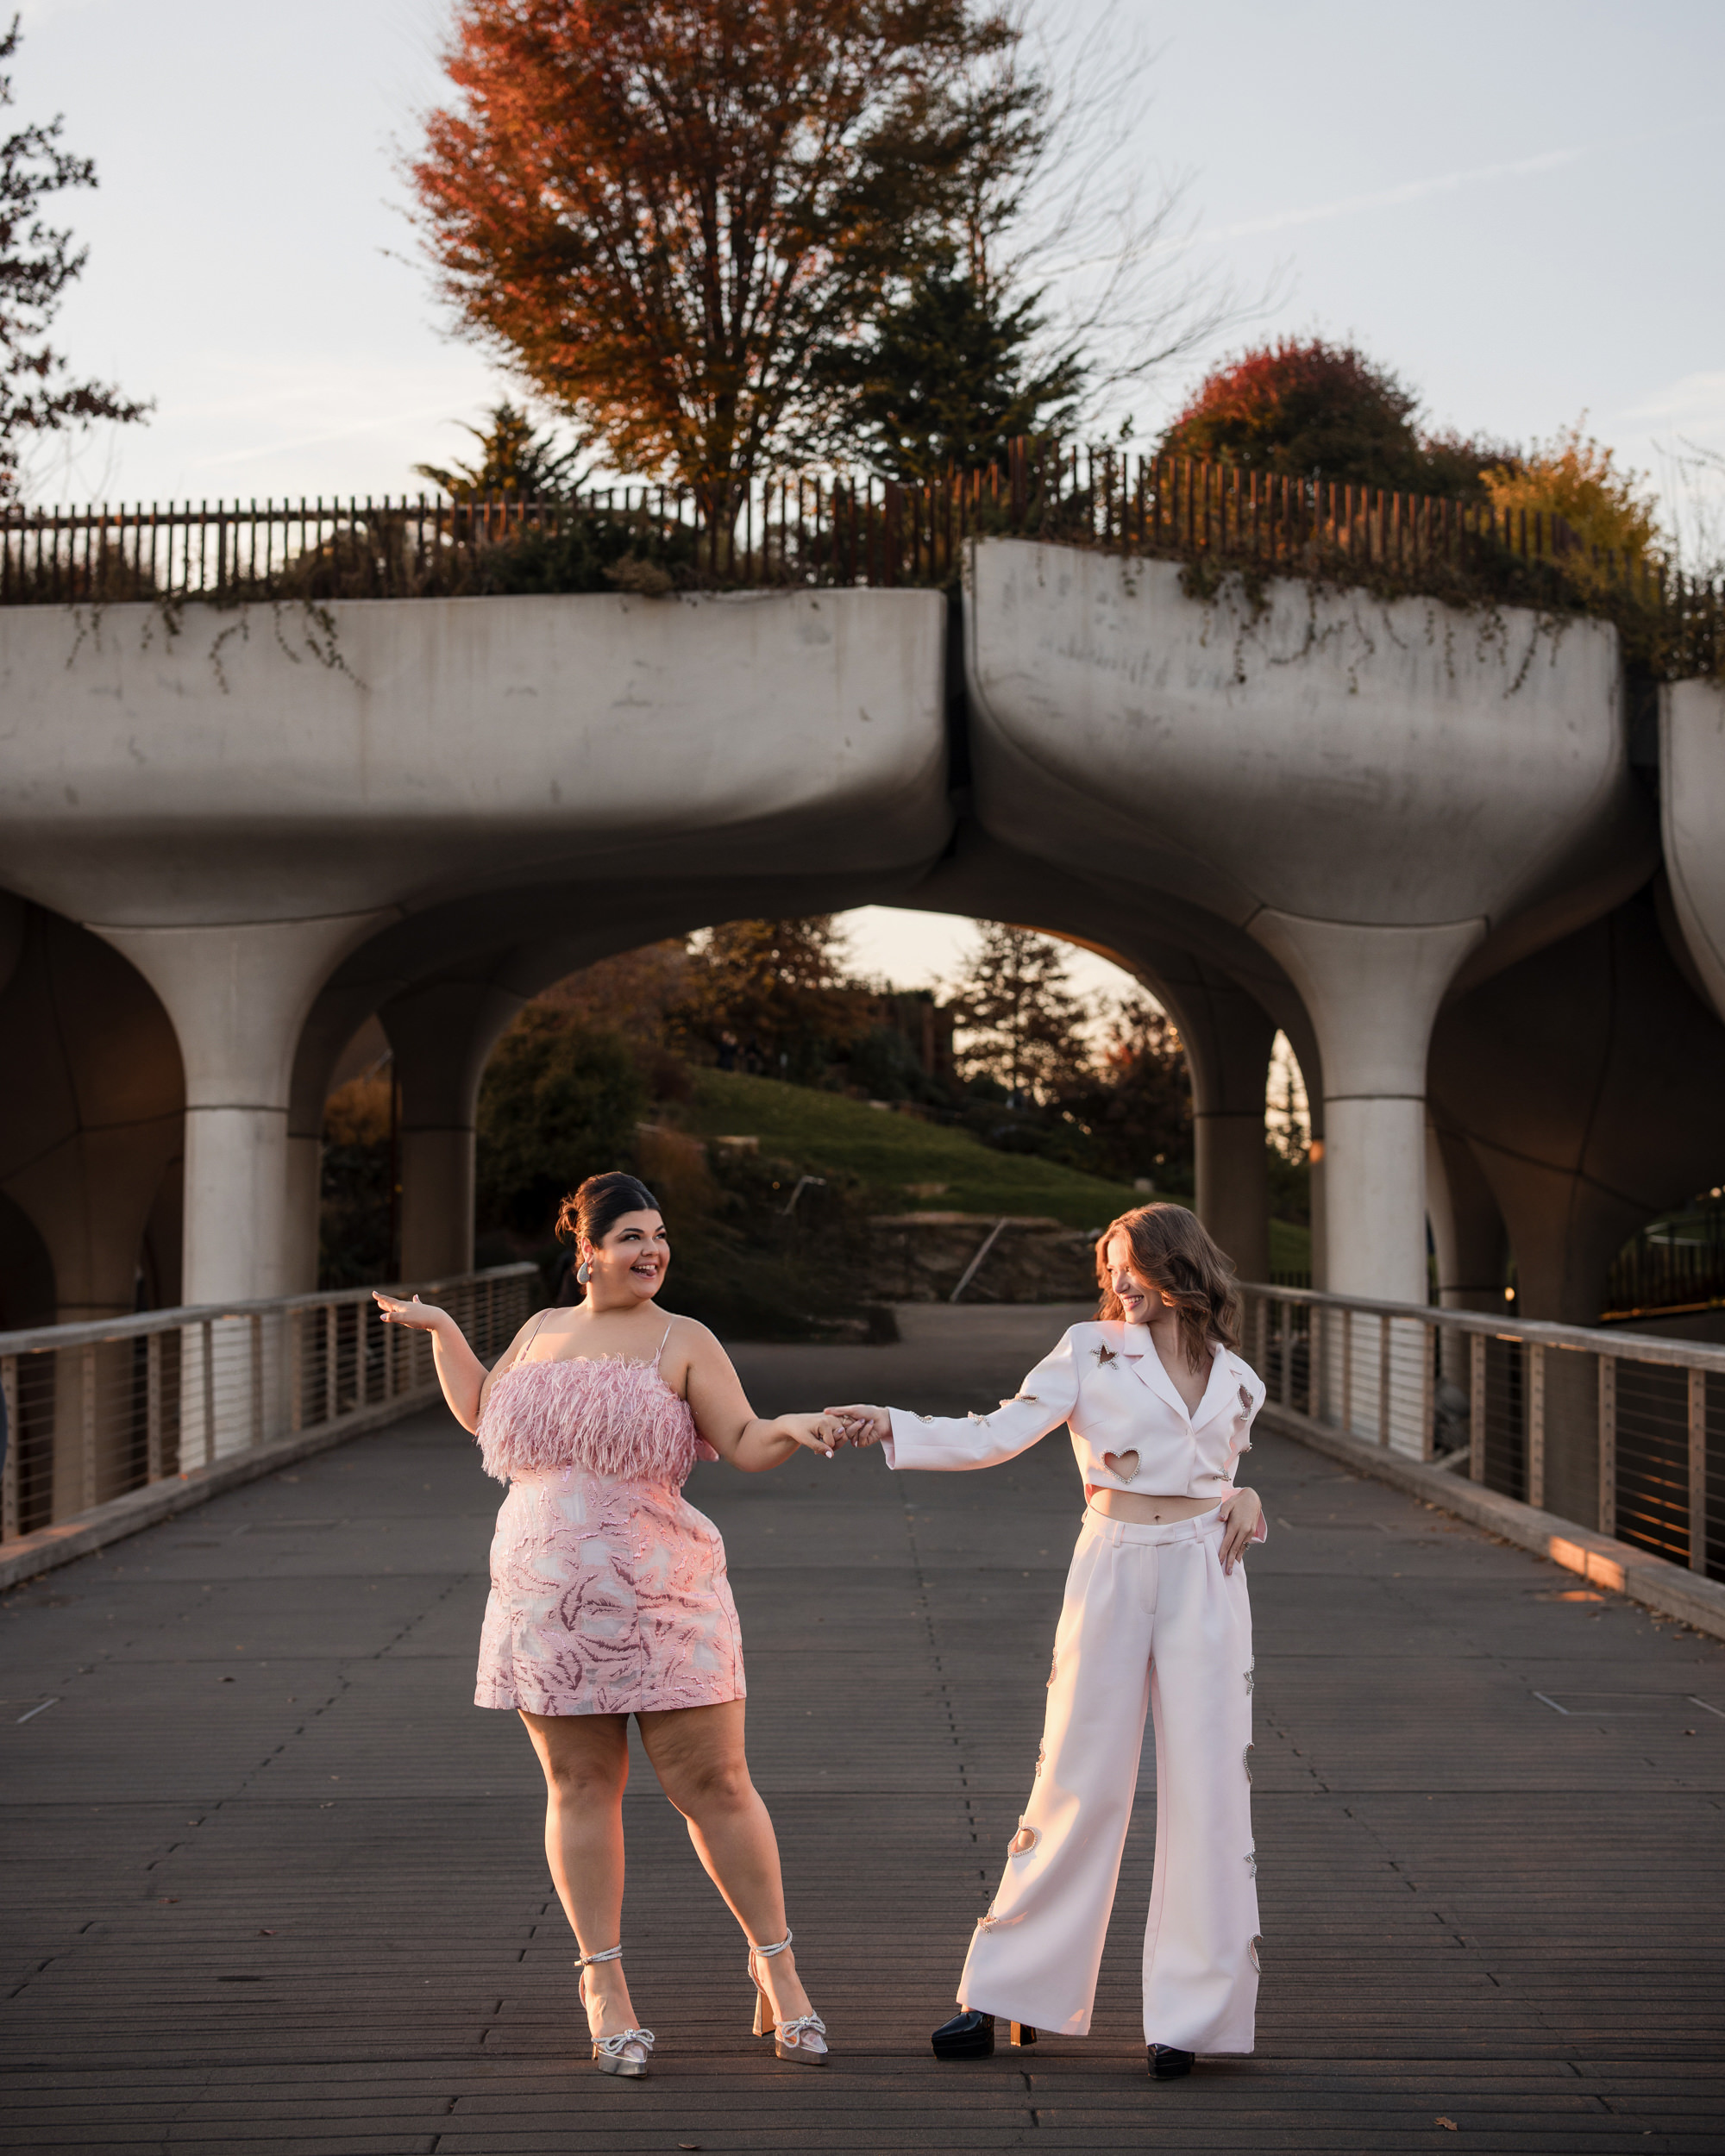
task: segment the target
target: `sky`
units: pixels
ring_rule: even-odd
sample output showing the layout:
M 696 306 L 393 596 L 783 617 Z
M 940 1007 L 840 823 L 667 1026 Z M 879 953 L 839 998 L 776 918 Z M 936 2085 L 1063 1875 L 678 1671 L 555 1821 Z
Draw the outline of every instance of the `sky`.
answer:
M 1259 310 L 1114 402 L 1151 436 L 1213 360 L 1249 341 L 1283 333 L 1353 337 L 1421 393 L 1430 424 L 1524 442 L 1579 420 L 1679 505 L 1684 442 L 1725 453 L 1725 279 L 1717 273 L 1725 156 L 1716 90 L 1725 69 L 1725 7 L 1711 0 L 1117 0 L 1102 31 L 1101 78 L 1136 47 L 1154 56 L 1132 83 L 1115 176 L 1184 191 L 1164 260 L 1170 275 L 1205 274 Z M 21 0 L 25 43 L 12 64 L 17 120 L 66 116 L 67 147 L 97 160 L 99 191 L 60 197 L 91 260 L 57 326 L 74 364 L 157 404 L 148 427 L 108 429 L 35 468 L 38 498 L 118 500 L 382 493 L 417 488 L 412 465 L 461 454 L 461 426 L 508 386 L 484 357 L 447 335 L 417 253 L 399 168 L 441 87 L 438 57 L 451 0 L 297 0 L 292 9 L 190 0 Z M 869 909 L 851 923 L 857 963 L 911 984 L 955 968 L 963 924 Z M 1061 0 L 1051 24 L 1094 28 L 1107 0 Z M 1073 970 L 1099 993 L 1113 970 L 1085 953 Z

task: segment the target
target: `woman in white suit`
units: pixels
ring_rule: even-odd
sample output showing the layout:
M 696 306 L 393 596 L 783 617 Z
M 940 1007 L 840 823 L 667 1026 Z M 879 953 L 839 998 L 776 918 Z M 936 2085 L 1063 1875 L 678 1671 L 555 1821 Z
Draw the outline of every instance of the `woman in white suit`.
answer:
M 997 2015 L 1025 2032 L 1085 2035 L 1136 1786 L 1146 1707 L 1154 1717 L 1158 1827 L 1144 1957 L 1145 2026 L 1150 2069 L 1158 2079 L 1189 2073 L 1195 2053 L 1245 2053 L 1253 2049 L 1258 1924 L 1249 1793 L 1253 1652 L 1243 1552 L 1264 1533 L 1258 1497 L 1233 1480 L 1265 1388 L 1237 1351 L 1239 1303 L 1231 1266 L 1191 1212 L 1159 1203 L 1122 1215 L 1098 1244 L 1101 1319 L 1074 1326 L 995 1413 L 949 1420 L 862 1405 L 834 1409 L 857 1444 L 881 1442 L 894 1470 L 978 1470 L 1013 1457 L 1067 1422 L 1088 1501 L 1057 1633 L 1044 1737 L 1028 1800 L 990 1910 L 978 1922 L 957 1991 L 961 2013 L 932 2034 L 939 2057 L 989 2056 Z

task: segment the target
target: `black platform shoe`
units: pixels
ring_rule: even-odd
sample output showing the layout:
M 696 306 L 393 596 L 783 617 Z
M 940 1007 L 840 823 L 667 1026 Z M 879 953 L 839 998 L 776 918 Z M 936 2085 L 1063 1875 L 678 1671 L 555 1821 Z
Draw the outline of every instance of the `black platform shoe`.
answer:
M 994 2017 L 992 2014 L 965 2010 L 949 2021 L 932 2033 L 931 2044 L 937 2059 L 949 2059 L 992 2057 L 994 2050 Z
M 1170 2079 L 1183 2077 L 1192 2072 L 1195 2056 L 1192 2052 L 1159 2045 L 1148 2046 L 1147 2065 L 1152 2078 Z

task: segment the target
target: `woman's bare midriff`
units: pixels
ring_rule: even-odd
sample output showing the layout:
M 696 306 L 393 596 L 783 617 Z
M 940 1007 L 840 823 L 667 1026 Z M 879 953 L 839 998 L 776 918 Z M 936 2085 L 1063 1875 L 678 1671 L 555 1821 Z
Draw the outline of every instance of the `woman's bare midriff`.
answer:
M 1091 1506 L 1106 1515 L 1132 1524 L 1167 1524 L 1188 1520 L 1214 1509 L 1220 1498 L 1152 1495 L 1091 1485 L 1087 1492 Z

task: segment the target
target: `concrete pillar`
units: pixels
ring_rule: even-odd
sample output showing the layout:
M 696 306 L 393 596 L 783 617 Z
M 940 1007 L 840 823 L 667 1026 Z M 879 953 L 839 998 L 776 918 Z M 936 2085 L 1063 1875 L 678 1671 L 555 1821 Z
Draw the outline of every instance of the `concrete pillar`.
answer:
M 1725 689 L 1715 682 L 1697 680 L 1667 686 L 1660 691 L 1660 803 L 1664 856 L 1673 910 L 1693 965 L 1717 1014 L 1725 1018 L 1725 849 L 1719 838 L 1725 824 Z
M 1429 1075 L 1434 1105 L 1445 1126 L 1464 1132 L 1506 1222 L 1519 1280 L 1518 1316 L 1572 1324 L 1596 1322 L 1614 1257 L 1637 1226 L 1725 1176 L 1725 1026 L 1696 996 L 1665 949 L 1652 895 L 1645 892 L 1607 917 L 1458 997 L 1442 1012 L 1433 1038 Z
M 1196 1212 L 1213 1237 L 1233 1260 L 1239 1279 L 1269 1280 L 1269 1186 L 1265 1145 L 1265 1089 L 1276 1025 L 1251 997 L 1229 982 L 1207 978 L 1200 983 L 1182 982 L 1171 1006 L 1187 1051 L 1193 1086 Z
M 401 1095 L 400 1156 L 400 1272 L 404 1281 L 431 1279 L 472 1269 L 474 1245 L 475 1119 L 478 1089 L 493 1045 L 523 1005 L 524 997 L 488 981 L 433 981 L 393 999 L 378 1013 L 392 1045 Z
M 1310 1258 L 1311 1287 L 1320 1291 L 1328 1286 L 1325 1166 L 1326 1163 L 1323 1065 L 1310 1019 L 1291 987 L 1258 990 L 1274 1022 L 1287 1037 L 1299 1066 L 1306 1092 L 1311 1144 L 1308 1159 Z
M 1441 1307 L 1501 1315 L 1504 1313 L 1505 1232 L 1500 1208 L 1464 1134 L 1428 1120 L 1427 1130 L 1427 1211 L 1436 1253 L 1440 1302 Z
M 1264 1120 L 1239 1113 L 1214 1112 L 1201 1115 L 1195 1112 L 1195 1211 L 1218 1244 L 1233 1260 L 1239 1279 L 1264 1282 L 1269 1278 L 1269 1196 Z
M 286 1141 L 283 1271 L 284 1294 L 310 1294 L 317 1290 L 319 1268 L 322 1165 L 322 1136 L 293 1130 L 290 1113 L 290 1127 Z
M 188 1304 L 268 1297 L 288 1292 L 293 1260 L 287 1233 L 287 1127 L 292 1070 L 302 1027 L 324 978 L 377 917 L 370 914 L 302 920 L 165 927 L 90 925 L 129 959 L 153 985 L 172 1020 L 185 1062 L 186 1097 L 183 1294 Z
M 475 1172 L 475 1133 L 472 1125 L 411 1130 L 403 1125 L 400 1145 L 401 1202 L 400 1211 L 401 1275 L 405 1281 L 435 1279 L 469 1270 L 473 1266 Z
M 329 983 L 321 991 L 302 1030 L 295 1056 L 290 1094 L 286 1145 L 285 1258 L 287 1293 L 311 1293 L 317 1288 L 324 1108 L 337 1067 L 354 1037 L 374 1012 L 380 993 L 375 986 Z
M 1269 1186 L 1265 1149 L 1265 1100 L 1268 1065 L 1276 1027 L 1259 1001 L 1220 968 L 1171 944 L 1128 937 L 1111 944 L 1089 937 L 1086 941 L 1139 978 L 1167 1011 L 1177 1029 L 1189 1067 L 1192 1091 L 1196 1213 L 1244 1281 L 1266 1281 L 1269 1269 Z M 1052 880 L 1049 871 L 1032 863 L 1018 873 L 1018 894 L 1022 903 L 1026 884 Z
M 1251 933 L 1278 959 L 1300 991 L 1317 1036 L 1324 1071 L 1324 1155 L 1327 1285 L 1335 1294 L 1422 1304 L 1426 1301 L 1425 1073 L 1431 1030 L 1440 1002 L 1458 966 L 1485 933 L 1481 918 L 1417 927 L 1388 927 L 1308 919 L 1265 908 L 1250 924 Z
M 1666 949 L 1652 893 L 1644 892 L 1607 917 L 1455 999 L 1441 1013 L 1433 1036 L 1429 1084 L 1442 1125 L 1461 1133 L 1502 1216 L 1517 1263 L 1519 1317 L 1588 1326 L 1597 1319 L 1613 1260 L 1635 1228 L 1725 1175 L 1725 1028 L 1697 995 Z M 1546 1358 L 1545 1507 L 1585 1526 L 1596 1520 L 1597 1409 L 1590 1358 L 1550 1352 Z
M 166 1167 L 161 1182 L 144 1225 L 141 1257 L 150 1308 L 170 1309 L 184 1301 L 181 1288 L 183 1250 L 184 1168 L 183 1138 Z
M 26 902 L 9 893 L 0 891 L 0 994 L 3 994 L 11 980 L 24 948 L 27 916 Z
M 1552 627 L 1513 609 L 1500 636 L 1463 636 L 1431 601 L 1316 593 L 1295 579 L 1192 602 L 1177 567 L 993 539 L 975 542 L 969 567 L 971 762 L 978 816 L 1001 841 L 1090 877 L 1138 883 L 1158 925 L 1192 908 L 1240 927 L 1277 958 L 1306 1005 L 1323 1055 L 1329 1287 L 1345 1294 L 1424 1299 L 1424 1066 L 1432 1019 L 1460 963 L 1491 931 L 1502 959 L 1614 904 L 1643 860 L 1649 830 L 1646 799 L 1629 768 L 1615 631 L 1599 623 Z
M 1313 1136 L 1309 1161 L 1310 1180 L 1311 1282 L 1314 1289 L 1328 1292 L 1331 1284 L 1328 1262 L 1327 1147 L 1320 1125 L 1321 1100 L 1314 1100 L 1311 1102 Z
M 1427 1129 L 1427 1205 L 1435 1254 L 1440 1306 L 1502 1315 L 1507 1244 L 1502 1213 L 1465 1136 L 1428 1119 Z M 1440 1427 L 1446 1432 L 1446 1449 L 1461 1441 L 1471 1401 L 1471 1336 L 1447 1330 L 1440 1334 L 1440 1372 L 1442 1386 L 1437 1403 Z

